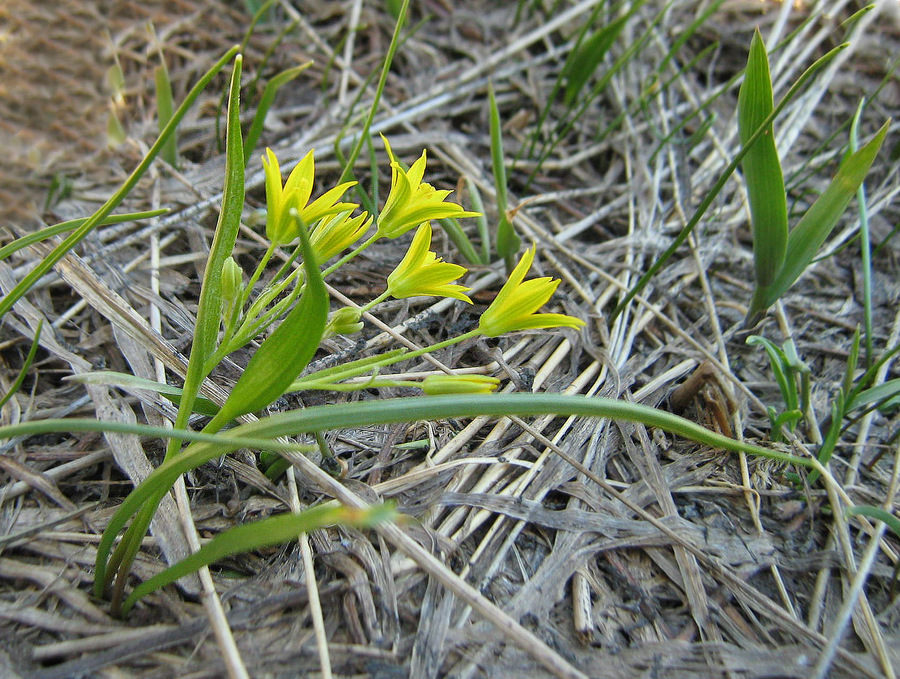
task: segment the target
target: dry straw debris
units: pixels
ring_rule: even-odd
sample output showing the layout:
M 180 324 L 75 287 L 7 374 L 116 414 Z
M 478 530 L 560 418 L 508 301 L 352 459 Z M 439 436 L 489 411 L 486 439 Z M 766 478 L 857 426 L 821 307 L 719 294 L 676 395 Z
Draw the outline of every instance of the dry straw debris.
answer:
M 142 582 L 200 542 L 232 526 L 331 496 L 348 504 L 392 498 L 412 520 L 371 533 L 348 528 L 316 531 L 293 544 L 229 558 L 208 575 L 222 602 L 213 613 L 196 578 L 155 594 L 123 622 L 89 594 L 98 539 L 117 504 L 162 458 L 163 443 L 120 434 L 64 433 L 4 441 L 0 458 L 0 664 L 6 676 L 344 676 L 883 677 L 900 668 L 896 571 L 899 537 L 831 508 L 865 503 L 896 511 L 899 468 L 896 411 L 875 409 L 842 430 L 825 484 L 803 487 L 786 478 L 784 465 L 704 448 L 633 423 L 555 417 L 449 420 L 330 432 L 327 441 L 349 470 L 340 483 L 300 456 L 285 481 L 270 481 L 247 452 L 191 472 L 177 499 L 166 499 L 131 573 Z M 770 443 L 767 407 L 780 403 L 770 365 L 743 330 L 753 266 L 745 191 L 732 179 L 682 250 L 609 326 L 608 312 L 682 227 L 739 146 L 735 114 L 738 80 L 756 26 L 767 40 L 777 98 L 813 60 L 846 38 L 852 43 L 779 118 L 776 127 L 791 211 L 802 212 L 833 174 L 860 96 L 868 97 L 861 133 L 872 134 L 900 103 L 896 66 L 900 35 L 893 0 L 848 26 L 859 5 L 846 0 L 790 5 L 752 0 L 647 2 L 433 2 L 415 3 L 372 130 L 389 134 L 394 154 L 408 166 L 428 147 L 430 180 L 437 188 L 474 187 L 496 223 L 487 100 L 491 80 L 503 124 L 511 219 L 526 244 L 540 243 L 532 272 L 561 279 L 555 310 L 588 321 L 586 332 L 534 332 L 466 342 L 403 369 L 498 375 L 511 391 L 543 391 L 613 397 L 670 409 L 728 436 Z M 177 101 L 250 25 L 249 1 L 58 2 L 11 0 L 0 6 L 0 208 L 17 236 L 36 219 L 51 223 L 90 214 L 112 192 L 156 138 L 153 71 L 164 52 Z M 22 390 L 2 409 L 2 424 L 70 416 L 159 424 L 175 411 L 153 393 L 66 382 L 64 377 L 106 367 L 150 379 L 183 375 L 224 166 L 218 146 L 222 78 L 203 97 L 180 130 L 180 169 L 157 166 L 129 199 L 127 209 L 172 208 L 159 219 L 99 228 L 3 320 L 0 390 L 8 390 L 42 321 L 41 349 Z M 315 147 L 318 174 L 338 182 L 335 142 L 364 115 L 394 25 L 389 3 L 279 1 L 243 50 L 248 91 L 283 69 L 312 60 L 315 64 L 280 91 L 260 140 L 290 166 Z M 792 443 L 795 454 L 814 453 L 825 433 L 856 329 L 863 321 L 858 214 L 850 211 L 827 243 L 825 255 L 771 311 L 763 331 L 779 345 L 789 337 L 812 372 L 811 407 L 823 427 L 803 424 Z M 873 344 L 881 352 L 899 343 L 895 129 L 865 184 L 873 253 Z M 329 338 L 327 351 L 355 357 L 392 345 L 427 346 L 475 323 L 465 303 L 400 299 L 369 312 L 364 338 Z M 596 9 L 599 17 L 627 17 L 580 96 L 555 87 L 580 28 Z M 377 297 L 408 239 L 379 245 L 328 283 L 332 298 L 344 303 Z M 251 211 L 265 203 L 259 148 L 247 167 L 248 211 L 234 257 L 252 262 L 267 248 Z M 7 293 L 49 248 L 38 245 L 0 262 L 0 289 Z M 221 404 L 249 358 L 237 352 L 206 385 L 204 396 Z M 496 268 L 476 267 L 467 295 L 483 310 L 501 285 Z M 278 408 L 310 407 L 335 394 L 287 395 Z M 431 248 L 449 261 L 459 255 L 437 227 Z M 122 143 L 108 147 L 110 111 L 122 123 Z M 107 78 L 116 59 L 124 78 L 118 99 Z M 888 360 L 877 380 L 897 379 L 897 368 Z M 356 168 L 361 178 L 373 167 L 364 153 Z M 593 98 L 582 95 L 606 77 Z

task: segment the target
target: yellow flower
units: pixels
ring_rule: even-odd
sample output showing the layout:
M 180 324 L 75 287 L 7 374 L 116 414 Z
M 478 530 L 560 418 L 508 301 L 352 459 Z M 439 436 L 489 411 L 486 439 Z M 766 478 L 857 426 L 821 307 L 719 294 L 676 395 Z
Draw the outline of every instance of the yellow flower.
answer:
M 548 301 L 555 291 L 560 281 L 545 277 L 522 282 L 534 259 L 536 247 L 532 246 L 523 256 L 490 306 L 481 316 L 478 329 L 484 336 L 494 337 L 510 332 L 529 329 L 560 327 L 571 327 L 576 328 L 584 325 L 584 321 L 568 315 L 551 313 L 541 314 L 534 313 Z
M 280 168 L 277 158 L 272 150 L 268 148 L 262 160 L 265 172 L 267 212 L 266 234 L 270 241 L 278 245 L 287 244 L 297 238 L 299 225 L 289 212 L 292 208 L 297 210 L 301 220 L 309 226 L 324 216 L 356 208 L 356 204 L 336 202 L 344 192 L 357 182 L 347 182 L 334 187 L 308 205 L 314 183 L 314 151 L 311 151 L 294 167 L 283 187 Z
M 494 377 L 479 375 L 432 375 L 425 379 L 422 386 L 424 393 L 428 395 L 493 393 L 500 384 L 500 380 Z
M 391 161 L 391 186 L 387 200 L 378 217 L 376 234 L 390 238 L 395 238 L 426 221 L 451 217 L 467 217 L 480 215 L 480 213 L 467 211 L 457 204 L 443 201 L 452 192 L 447 190 L 437 190 L 429 184 L 422 182 L 426 165 L 426 154 L 424 150 L 418 160 L 414 162 L 408 171 L 404 170 L 394 156 L 387 139 L 382 136 L 386 149 Z
M 348 210 L 323 219 L 319 223 L 310 234 L 310 241 L 312 248 L 316 255 L 317 263 L 322 264 L 354 243 L 367 231 L 372 222 L 372 218 L 366 211 L 355 217 L 350 217 L 351 211 Z
M 421 225 L 415 235 L 409 250 L 400 263 L 387 279 L 387 292 L 396 299 L 419 296 L 443 296 L 463 300 L 471 304 L 471 300 L 464 294 L 470 288 L 450 283 L 465 274 L 467 269 L 459 265 L 444 262 L 430 250 L 432 231 L 430 225 L 426 222 Z

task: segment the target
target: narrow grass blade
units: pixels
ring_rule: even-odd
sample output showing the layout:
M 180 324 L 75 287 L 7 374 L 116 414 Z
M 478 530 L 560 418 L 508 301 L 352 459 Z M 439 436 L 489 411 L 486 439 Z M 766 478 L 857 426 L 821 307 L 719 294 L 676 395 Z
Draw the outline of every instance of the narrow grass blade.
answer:
M 865 516 L 883 522 L 900 538 L 900 520 L 895 516 L 886 510 L 882 508 L 869 505 L 857 505 L 846 510 L 847 517 L 856 516 Z
M 481 264 L 480 256 L 457 220 L 452 218 L 446 218 L 440 220 L 441 227 L 462 256 L 471 264 Z
M 70 220 L 44 228 L 19 238 L 12 242 L 0 248 L 0 262 L 14 253 L 30 245 L 79 228 L 86 222 L 88 218 L 80 218 L 78 219 Z M 149 219 L 166 214 L 170 210 L 167 208 L 109 216 L 99 221 L 98 226 L 113 225 L 133 221 Z
M 0 301 L 0 317 L 6 314 L 18 300 L 26 294 L 38 280 L 42 277 L 123 201 L 147 170 L 190 107 L 213 78 L 237 54 L 237 48 L 232 48 L 209 70 L 191 90 L 162 133 L 141 162 L 112 197 L 46 257 L 30 272 Z
M 759 306 L 766 298 L 766 294 L 784 262 L 788 238 L 788 216 L 783 172 L 776 147 L 772 122 L 766 123 L 774 107 L 768 59 L 762 37 L 757 29 L 752 37 L 744 81 L 740 89 L 738 101 L 738 117 L 739 133 L 742 144 L 747 150 L 742 163 L 751 212 L 755 269 L 755 291 L 748 316 L 754 316 L 760 311 Z M 748 142 L 761 127 L 763 132 L 752 145 Z
M 305 287 L 298 303 L 254 354 L 216 417 L 207 426 L 208 430 L 213 431 L 243 414 L 260 410 L 284 394 L 292 383 L 308 364 L 317 349 L 326 325 L 329 307 L 328 294 L 308 238 L 305 225 L 301 225 L 299 233 L 302 250 L 305 275 Z
M 115 538 L 131 518 L 156 496 L 160 488 L 170 488 L 180 475 L 208 461 L 247 445 L 250 441 L 309 433 L 400 422 L 483 416 L 529 416 L 547 414 L 586 416 L 640 422 L 719 449 L 746 453 L 800 466 L 813 466 L 810 460 L 743 441 L 737 441 L 707 429 L 690 420 L 651 407 L 608 398 L 542 394 L 491 394 L 487 395 L 441 396 L 391 399 L 320 406 L 274 414 L 254 422 L 233 427 L 221 442 L 204 442 L 192 444 L 178 456 L 168 459 L 148 476 L 122 503 L 110 521 L 98 547 L 97 577 L 105 576 L 107 559 Z M 158 430 L 137 425 L 126 426 L 87 420 L 55 420 L 42 422 L 40 431 L 57 430 L 80 431 L 113 430 L 156 434 Z M 32 430 L 21 424 L 0 428 L 0 437 L 13 437 Z M 190 433 L 175 431 L 167 435 L 186 438 Z M 262 448 L 279 449 L 266 443 Z
M 809 209 L 790 233 L 784 265 L 770 287 L 764 301 L 766 309 L 788 290 L 809 265 L 863 182 L 882 145 L 890 124 L 888 120 L 870 142 L 846 159 L 827 188 Z
M 872 305 L 872 278 L 871 245 L 866 194 L 864 184 L 860 184 L 857 193 L 857 200 L 860 223 L 860 241 L 861 261 L 863 277 L 863 296 L 866 367 L 870 366 L 874 359 Z M 852 120 L 850 132 L 850 151 L 855 154 L 859 147 L 859 123 L 866 103 L 864 97 L 860 102 Z
M 746 344 L 753 346 L 762 346 L 767 353 L 774 376 L 785 405 L 786 410 L 796 410 L 800 406 L 793 372 L 783 351 L 772 342 L 764 337 L 754 335 L 747 338 Z
M 565 105 L 571 107 L 591 76 L 596 70 L 626 24 L 634 9 L 630 12 L 620 17 L 607 25 L 602 27 L 580 43 L 569 55 L 562 69 L 562 75 L 566 80 L 564 99 Z M 637 2 L 635 6 L 639 6 L 643 3 Z
M 844 44 L 832 49 L 807 69 L 794 84 L 742 149 L 725 169 L 715 184 L 707 193 L 687 224 L 664 252 L 648 269 L 637 282 L 623 297 L 609 317 L 609 322 L 611 325 L 632 300 L 663 267 L 670 258 L 687 239 L 727 182 L 748 151 L 760 136 L 764 134 L 765 128 L 799 92 L 809 79 L 823 68 L 849 45 Z
M 169 74 L 162 52 L 160 55 L 161 63 L 155 70 L 155 84 L 158 122 L 160 136 L 164 132 L 167 126 L 174 116 L 174 102 Z M 161 158 L 174 168 L 178 168 L 177 139 L 177 126 L 168 137 L 161 151 Z
M 352 174 L 354 165 L 360 154 L 370 130 L 379 106 L 380 100 L 384 90 L 388 73 L 400 41 L 400 34 L 408 12 L 409 0 L 403 0 L 384 62 L 376 89 L 374 100 L 369 110 L 359 135 L 349 156 L 346 160 L 338 183 L 342 183 L 348 180 Z M 341 157 L 339 145 L 340 137 L 335 141 L 338 157 Z
M 521 246 L 521 239 L 515 231 L 509 219 L 507 187 L 507 178 L 502 138 L 502 132 L 499 113 L 493 86 L 489 83 L 489 112 L 492 164 L 499 220 L 496 237 L 496 247 L 498 256 L 504 260 L 507 272 L 511 272 L 515 265 L 515 257 Z
M 245 139 L 243 149 L 245 167 L 249 162 L 263 129 L 266 117 L 277 93 L 282 87 L 312 65 L 312 60 L 279 73 L 268 81 L 258 104 L 257 109 Z
M 122 606 L 122 614 L 126 615 L 140 598 L 193 572 L 231 555 L 247 552 L 295 540 L 299 534 L 331 526 L 350 526 L 360 528 L 368 528 L 383 522 L 394 521 L 400 516 L 392 502 L 373 506 L 366 510 L 358 510 L 337 506 L 319 506 L 297 513 L 283 514 L 233 528 L 219 534 L 194 553 L 137 586 Z
M 221 276 L 226 260 L 232 253 L 240 225 L 244 202 L 244 165 L 239 110 L 242 56 L 238 55 L 235 60 L 230 83 L 226 140 L 226 163 L 222 205 L 205 270 L 198 305 L 194 336 L 183 388 L 183 394 L 175 424 L 175 429 L 186 429 L 202 381 L 208 373 L 207 360 L 214 354 L 219 331 L 222 299 L 222 283 Z M 167 457 L 177 452 L 177 442 L 171 441 L 167 450 Z
M 150 391 L 161 395 L 176 404 L 180 404 L 183 391 L 180 387 L 161 383 L 129 374 L 112 371 L 98 371 L 87 373 L 83 373 L 65 377 L 63 381 L 117 387 L 133 393 L 138 390 Z M 215 416 L 219 411 L 218 404 L 202 396 L 198 396 L 195 400 L 193 407 L 193 412 L 211 417 Z
M 0 400 L 0 409 L 5 406 L 20 388 L 36 355 L 39 345 L 40 337 L 43 325 L 43 320 L 41 320 L 37 328 L 30 348 L 22 367 L 13 383 L 7 392 Z

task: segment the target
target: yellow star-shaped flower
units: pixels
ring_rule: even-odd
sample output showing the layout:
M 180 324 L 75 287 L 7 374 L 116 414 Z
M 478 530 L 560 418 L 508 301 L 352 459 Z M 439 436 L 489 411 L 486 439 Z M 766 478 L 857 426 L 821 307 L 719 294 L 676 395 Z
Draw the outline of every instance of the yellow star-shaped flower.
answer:
M 536 247 L 532 246 L 523 256 L 494 300 L 480 318 L 478 329 L 483 336 L 492 337 L 521 330 L 560 327 L 569 327 L 576 328 L 585 325 L 582 320 L 568 315 L 552 313 L 540 314 L 535 312 L 548 301 L 555 291 L 560 281 L 545 277 L 524 281 L 524 277 L 533 263 Z
M 331 189 L 309 204 L 315 179 L 314 150 L 310 151 L 291 172 L 283 187 L 280 168 L 277 158 L 272 150 L 268 148 L 262 160 L 265 172 L 267 212 L 266 234 L 271 242 L 280 245 L 289 243 L 298 237 L 298 223 L 290 214 L 291 209 L 297 209 L 301 221 L 309 226 L 327 215 L 354 209 L 359 206 L 352 203 L 337 202 L 341 195 L 357 182 L 343 183 Z
M 351 218 L 351 211 L 345 211 L 321 219 L 319 223 L 310 233 L 310 242 L 318 264 L 322 264 L 354 243 L 367 231 L 372 222 L 372 217 L 366 212 Z
M 439 296 L 455 298 L 472 303 L 468 296 L 464 294 L 470 288 L 452 283 L 468 271 L 465 267 L 443 261 L 430 251 L 432 232 L 430 225 L 426 222 L 421 225 L 415 235 L 409 250 L 400 263 L 387 279 L 387 292 L 396 299 L 419 296 Z
M 422 181 L 426 165 L 426 153 L 424 149 L 419 159 L 415 161 L 408 171 L 404 170 L 396 159 L 386 138 L 382 136 L 391 164 L 392 181 L 388 197 L 377 219 L 377 234 L 389 238 L 395 238 L 426 221 L 451 217 L 464 217 L 479 216 L 480 213 L 467 211 L 457 204 L 443 201 L 452 192 L 448 190 L 438 190 L 429 184 Z

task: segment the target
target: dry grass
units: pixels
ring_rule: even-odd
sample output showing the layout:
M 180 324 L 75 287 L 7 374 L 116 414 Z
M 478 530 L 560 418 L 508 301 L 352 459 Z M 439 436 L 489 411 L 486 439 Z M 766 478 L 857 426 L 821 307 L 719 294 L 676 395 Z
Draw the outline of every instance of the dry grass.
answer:
M 334 530 L 308 536 L 334 676 L 645 676 L 806 677 L 830 666 L 831 676 L 880 677 L 900 668 L 897 601 L 892 582 L 899 541 L 829 510 L 837 501 L 897 507 L 897 418 L 876 413 L 845 431 L 831 467 L 833 484 L 800 492 L 769 462 L 740 459 L 625 423 L 555 418 L 452 421 L 335 432 L 329 438 L 351 470 L 346 481 L 323 490 L 346 501 L 391 497 L 416 521 L 370 534 Z M 533 164 L 524 159 L 510 175 L 510 203 L 523 202 L 515 223 L 526 241 L 540 242 L 539 271 L 564 279 L 556 305 L 590 322 L 587 334 L 535 333 L 465 345 L 421 362 L 496 373 L 513 388 L 609 396 L 678 409 L 704 424 L 744 438 L 766 438 L 766 409 L 779 398 L 762 352 L 745 346 L 742 328 L 752 267 L 744 193 L 732 181 L 687 246 L 610 329 L 604 316 L 682 225 L 736 149 L 735 88 L 710 105 L 718 117 L 706 135 L 689 146 L 687 133 L 655 154 L 660 139 L 743 66 L 752 28 L 784 34 L 808 15 L 749 0 L 726 2 L 678 55 L 682 65 L 715 40 L 720 46 L 642 108 L 634 106 L 652 71 L 700 9 L 695 2 L 677 0 L 649 43 L 585 112 L 525 188 Z M 64 434 L 7 442 L 0 456 L 0 664 L 9 676 L 225 676 L 227 664 L 193 582 L 151 597 L 125 622 L 114 620 L 88 593 L 97 539 L 117 502 L 162 457 L 160 441 Z M 48 177 L 62 171 L 74 180 L 73 194 L 42 215 L 48 223 L 89 213 L 153 139 L 152 70 L 157 61 L 144 24 L 151 18 L 169 58 L 177 98 L 248 25 L 238 3 L 203 2 L 7 3 L 0 14 L 15 30 L 0 47 L 4 75 L 0 129 L 11 136 L 0 201 L 17 227 L 41 206 Z M 3 423 L 70 415 L 161 422 L 156 400 L 64 383 L 63 376 L 103 366 L 154 379 L 162 367 L 172 380 L 183 374 L 202 265 L 223 177 L 214 135 L 218 95 L 212 91 L 183 130 L 181 173 L 158 170 L 133 196 L 132 207 L 171 206 L 172 214 L 153 223 L 102 228 L 5 319 L 0 374 L 3 391 L 12 383 L 40 319 L 52 326 L 26 388 L 2 411 Z M 486 78 L 494 80 L 511 156 L 528 139 L 587 1 L 572 16 L 528 10 L 513 27 L 515 4 L 435 2 L 418 5 L 411 23 L 429 17 L 400 49 L 374 129 L 390 133 L 395 153 L 407 159 L 428 147 L 431 181 L 450 188 L 464 175 L 492 202 Z M 312 58 L 317 64 L 281 94 L 263 140 L 289 161 L 315 146 L 322 176 L 337 176 L 332 147 L 361 83 L 378 67 L 393 26 L 381 3 L 310 3 L 302 16 L 287 1 L 246 51 L 250 73 L 280 29 L 297 18 L 264 74 Z M 253 677 L 315 675 L 321 671 L 301 547 L 296 544 L 219 563 L 213 574 L 242 662 Z M 771 314 L 764 331 L 775 342 L 791 335 L 814 374 L 814 409 L 823 423 L 841 379 L 853 330 L 862 320 L 857 221 L 851 213 L 838 229 L 828 251 L 850 244 L 816 266 Z M 808 99 L 793 106 L 778 126 L 787 179 L 809 164 L 823 169 L 793 186 L 798 208 L 828 180 L 845 133 L 822 146 L 850 118 L 860 95 L 874 93 L 899 48 L 896 18 L 885 10 Z M 133 572 L 143 580 L 188 547 L 181 523 L 193 524 L 201 537 L 289 507 L 289 489 L 266 481 L 247 454 L 204 466 L 187 479 L 190 513 L 165 504 Z M 405 340 L 422 347 L 473 321 L 461 304 L 387 304 L 363 344 L 335 342 L 327 349 L 351 355 Z M 833 46 L 854 3 L 831 3 L 833 15 L 818 17 L 772 60 L 777 93 L 814 57 Z M 890 240 L 875 256 L 875 346 L 882 349 L 900 342 L 896 244 Z M 378 291 L 403 246 L 390 242 L 331 281 L 335 298 L 367 299 Z M 897 167 L 887 147 L 867 184 L 875 244 L 897 224 Z M 126 72 L 129 141 L 114 151 L 105 149 L 106 94 L 101 83 L 114 48 Z M 870 104 L 863 128 L 869 134 L 897 107 L 900 90 L 894 73 Z M 30 250 L 0 264 L 0 287 L 6 292 L 41 252 Z M 323 497 L 322 480 L 298 461 L 297 491 L 305 504 Z M 499 276 L 486 268 L 469 277 L 478 304 L 490 299 Z M 239 257 L 250 262 L 265 249 L 249 227 L 238 242 Z M 261 204 L 259 162 L 248 172 L 248 203 Z M 841 609 L 858 578 L 869 578 L 849 619 Z M 819 432 L 801 428 L 796 445 L 814 450 Z M 284 408 L 315 404 L 320 395 L 289 396 Z M 620 127 L 599 144 L 594 137 L 622 112 Z M 217 376 L 221 390 L 235 377 L 231 367 Z M 438 239 L 439 253 L 453 260 L 452 246 Z M 331 52 L 350 33 L 349 51 Z M 880 379 L 898 377 L 891 363 Z

